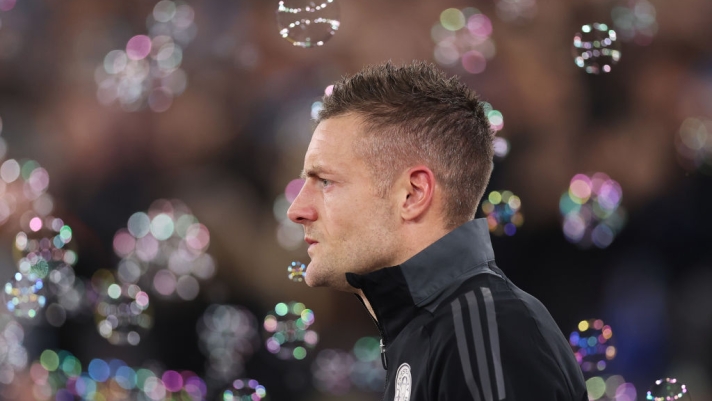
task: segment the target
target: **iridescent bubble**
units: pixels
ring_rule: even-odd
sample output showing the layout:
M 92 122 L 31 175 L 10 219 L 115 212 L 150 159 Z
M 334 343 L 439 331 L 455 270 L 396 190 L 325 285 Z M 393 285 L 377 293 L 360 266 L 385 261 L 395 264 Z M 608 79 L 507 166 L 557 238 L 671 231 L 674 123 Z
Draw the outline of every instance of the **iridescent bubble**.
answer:
M 287 269 L 288 271 L 288 277 L 291 281 L 298 282 L 302 282 L 306 273 L 306 265 L 302 263 L 297 261 L 292 261 Z
M 121 345 L 125 344 L 136 345 L 141 341 L 141 335 L 146 333 L 153 325 L 152 311 L 149 306 L 149 296 L 136 284 L 121 284 L 117 283 L 113 274 L 107 270 L 100 269 L 92 277 L 92 284 L 94 303 L 94 313 L 96 325 L 101 336 L 107 339 L 110 343 Z
M 327 394 L 342 395 L 347 394 L 351 388 L 351 383 L 350 374 L 353 369 L 355 358 L 349 353 L 343 350 L 325 349 L 318 353 L 311 367 L 314 386 L 320 391 Z
M 71 227 L 64 223 L 63 219 L 48 216 L 43 219 L 33 212 L 26 212 L 21 219 L 21 225 L 24 230 L 16 234 L 14 243 L 13 252 L 18 264 L 18 269 L 21 273 L 26 274 L 32 272 L 43 280 L 53 270 L 59 266 L 65 264 L 65 256 L 67 252 L 71 251 L 73 234 Z
M 490 231 L 496 235 L 503 235 L 512 236 L 523 223 L 523 217 L 521 211 L 521 201 L 519 197 L 515 195 L 510 191 L 492 191 L 482 203 L 481 208 L 486 217 Z
M 614 65 L 617 64 L 621 57 L 620 44 L 618 40 L 616 32 L 603 23 L 593 23 L 583 25 L 580 32 L 576 33 L 573 40 L 573 50 L 574 60 L 577 66 L 583 69 L 590 74 L 609 73 Z
M 242 373 L 244 361 L 252 355 L 259 347 L 257 320 L 254 315 L 245 308 L 240 306 L 222 305 L 210 305 L 197 323 L 200 350 L 207 358 L 207 373 L 209 377 L 224 382 Z
M 656 380 L 649 390 L 646 395 L 646 400 L 657 401 L 675 401 L 677 400 L 688 401 L 692 399 L 685 384 L 682 383 L 675 378 L 666 378 L 662 379 Z
M 570 182 L 569 190 L 560 197 L 559 208 L 563 218 L 563 231 L 566 238 L 571 242 L 576 243 L 583 248 L 587 248 L 593 245 L 600 248 L 604 248 L 610 245 L 622 228 L 625 222 L 625 211 L 620 205 L 622 197 L 622 190 L 619 184 L 603 173 L 597 173 L 590 176 L 579 174 L 575 175 Z
M 277 21 L 281 37 L 298 47 L 306 48 L 322 46 L 334 36 L 340 27 L 340 13 L 338 0 L 281 0 L 277 10 Z
M 611 327 L 607 325 L 600 319 L 590 319 L 579 322 L 577 329 L 572 332 L 569 337 L 569 342 L 573 350 L 577 361 L 584 372 L 600 372 L 605 370 L 609 362 L 615 358 L 617 350 L 614 344 Z
M 265 317 L 263 326 L 268 336 L 265 344 L 268 351 L 274 354 L 281 359 L 295 359 L 300 360 L 305 358 L 307 354 L 307 349 L 314 347 L 318 341 L 318 334 L 309 328 L 314 322 L 314 314 L 312 310 L 306 308 L 304 304 L 297 302 L 291 302 L 289 303 L 278 303 L 272 311 Z
M 43 280 L 36 275 L 32 273 L 25 274 L 17 272 L 10 281 L 5 284 L 3 294 L 3 300 L 6 306 L 7 310 L 17 317 L 32 319 L 36 317 L 41 309 L 45 306 L 46 300 Z
M 222 392 L 221 400 L 228 401 L 256 401 L 264 399 L 267 395 L 265 387 L 259 384 L 258 380 L 243 378 L 234 380 L 231 386 Z

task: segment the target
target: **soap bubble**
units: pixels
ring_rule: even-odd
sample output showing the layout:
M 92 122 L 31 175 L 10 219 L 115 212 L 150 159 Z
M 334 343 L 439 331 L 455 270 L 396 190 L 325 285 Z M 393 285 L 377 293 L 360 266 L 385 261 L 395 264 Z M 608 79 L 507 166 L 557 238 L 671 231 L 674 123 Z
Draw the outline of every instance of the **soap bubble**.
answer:
M 43 281 L 36 275 L 32 273 L 24 274 L 17 271 L 12 279 L 5 284 L 3 294 L 3 300 L 9 312 L 17 317 L 33 319 L 46 304 L 44 285 Z
M 288 271 L 288 277 L 291 281 L 298 282 L 302 282 L 306 273 L 306 265 L 302 263 L 297 261 L 292 261 L 287 269 Z
M 232 384 L 228 389 L 224 390 L 220 399 L 226 401 L 256 401 L 264 399 L 267 394 L 264 386 L 260 385 L 258 381 L 253 379 L 242 378 L 234 380 Z
M 315 346 L 318 341 L 318 337 L 317 333 L 309 328 L 314 322 L 314 314 L 312 310 L 306 308 L 304 304 L 297 302 L 292 302 L 288 303 L 279 303 L 275 306 L 274 310 L 268 313 L 264 320 L 263 326 L 268 336 L 265 344 L 268 351 L 274 354 L 281 359 L 294 359 L 299 360 L 304 359 L 307 355 L 307 349 Z
M 646 395 L 646 400 L 655 401 L 674 401 L 678 400 L 685 401 L 690 401 L 691 397 L 686 387 L 686 385 L 674 378 L 666 378 L 662 379 L 656 380 Z
M 521 207 L 521 201 L 519 197 L 515 195 L 510 191 L 492 191 L 482 203 L 481 209 L 486 216 L 490 231 L 496 235 L 503 235 L 512 236 L 523 223 L 523 217 L 520 211 Z
M 577 66 L 583 69 L 590 74 L 609 73 L 614 65 L 621 59 L 620 43 L 618 41 L 616 32 L 603 23 L 584 24 L 581 28 L 581 32 L 575 33 L 573 41 L 573 48 L 574 60 Z
M 43 280 L 52 271 L 60 266 L 68 264 L 68 260 L 72 266 L 76 261 L 76 254 L 71 243 L 73 235 L 72 229 L 60 219 L 51 216 L 41 217 L 32 211 L 27 211 L 21 218 L 20 222 L 23 230 L 15 235 L 13 253 L 18 265 L 18 270 L 24 274 L 33 273 Z
M 604 324 L 603 320 L 597 319 L 590 319 L 579 322 L 577 329 L 572 332 L 569 337 L 569 342 L 573 350 L 577 361 L 584 372 L 600 372 L 605 370 L 609 362 L 614 359 L 617 353 L 617 349 L 614 345 L 613 334 L 610 326 Z
M 298 47 L 306 48 L 322 46 L 333 37 L 340 26 L 340 13 L 338 0 L 281 0 L 277 10 L 277 21 L 281 37 Z

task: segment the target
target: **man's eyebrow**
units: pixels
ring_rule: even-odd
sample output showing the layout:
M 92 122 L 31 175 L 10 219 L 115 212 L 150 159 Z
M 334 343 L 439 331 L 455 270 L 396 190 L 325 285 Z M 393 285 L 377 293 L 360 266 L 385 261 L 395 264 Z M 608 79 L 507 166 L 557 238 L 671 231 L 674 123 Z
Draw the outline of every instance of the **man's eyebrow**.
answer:
M 328 172 L 326 169 L 319 165 L 315 165 L 307 169 L 302 170 L 300 174 L 300 178 L 305 179 L 308 177 L 317 177 L 323 174 Z

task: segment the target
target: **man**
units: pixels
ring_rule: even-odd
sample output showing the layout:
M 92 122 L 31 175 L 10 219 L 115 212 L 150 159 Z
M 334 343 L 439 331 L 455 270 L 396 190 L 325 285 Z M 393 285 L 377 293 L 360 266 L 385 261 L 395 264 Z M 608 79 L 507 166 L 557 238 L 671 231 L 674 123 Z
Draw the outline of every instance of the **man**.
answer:
M 407 401 L 490 400 L 584 401 L 588 399 L 582 373 L 567 342 L 542 303 L 513 285 L 496 265 L 485 219 L 472 220 L 491 174 L 493 153 L 492 133 L 475 94 L 455 78 L 448 79 L 432 65 L 417 63 L 400 67 L 387 64 L 371 67 L 334 85 L 331 96 L 327 96 L 304 160 L 304 185 L 288 212 L 289 219 L 304 226 L 310 259 L 305 278 L 309 286 L 326 286 L 357 294 L 375 320 L 382 336 L 382 358 L 387 371 L 385 400 Z

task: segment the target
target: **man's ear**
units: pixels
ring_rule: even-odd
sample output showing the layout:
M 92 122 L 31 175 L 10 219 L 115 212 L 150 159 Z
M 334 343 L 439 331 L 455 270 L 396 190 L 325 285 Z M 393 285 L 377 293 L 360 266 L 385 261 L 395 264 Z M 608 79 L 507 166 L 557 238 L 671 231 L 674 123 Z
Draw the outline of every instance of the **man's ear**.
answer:
M 401 210 L 401 217 L 407 221 L 414 221 L 420 219 L 432 206 L 435 193 L 435 178 L 433 172 L 427 166 L 419 165 L 409 169 L 404 173 L 402 182 L 404 187 L 401 193 L 406 195 L 400 206 Z

